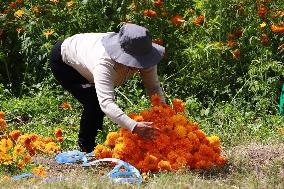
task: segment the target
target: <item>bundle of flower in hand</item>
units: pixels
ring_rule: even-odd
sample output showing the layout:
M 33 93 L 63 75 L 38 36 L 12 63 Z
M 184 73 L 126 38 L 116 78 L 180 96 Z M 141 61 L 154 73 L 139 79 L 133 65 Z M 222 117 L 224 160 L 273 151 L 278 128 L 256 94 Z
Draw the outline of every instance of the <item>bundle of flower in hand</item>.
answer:
M 49 153 L 55 153 L 61 151 L 60 147 L 53 138 L 49 137 L 43 137 L 39 135 L 32 133 L 23 133 L 19 130 L 15 130 L 9 131 L 7 123 L 5 119 L 5 113 L 0 110 L 0 167 L 4 166 L 5 167 L 15 168 L 16 170 L 20 170 L 28 166 L 27 165 L 32 163 L 32 157 L 38 154 Z M 40 177 L 44 177 L 45 173 L 42 166 L 40 164 L 39 167 L 34 167 L 33 172 Z M 56 138 L 58 142 L 63 141 L 61 128 L 55 129 L 54 138 Z
M 199 127 L 198 123 L 189 121 L 184 113 L 185 107 L 185 103 L 179 99 L 174 99 L 172 102 L 172 107 L 162 103 L 161 98 L 157 95 L 153 95 L 151 99 L 152 101 L 152 105 L 151 109 L 146 109 L 139 113 L 131 113 L 129 116 L 136 121 L 153 122 L 152 126 L 160 129 L 160 133 L 156 140 L 148 141 L 142 139 L 138 136 L 123 128 L 122 128 L 117 132 L 110 132 L 107 136 L 105 143 L 97 145 L 95 151 L 96 158 L 118 158 L 131 164 L 143 172 L 152 171 L 161 171 L 165 170 L 170 171 L 174 171 L 186 167 L 193 169 L 209 169 L 215 166 L 223 166 L 227 161 L 225 157 L 221 156 L 220 140 L 218 136 L 207 136 Z

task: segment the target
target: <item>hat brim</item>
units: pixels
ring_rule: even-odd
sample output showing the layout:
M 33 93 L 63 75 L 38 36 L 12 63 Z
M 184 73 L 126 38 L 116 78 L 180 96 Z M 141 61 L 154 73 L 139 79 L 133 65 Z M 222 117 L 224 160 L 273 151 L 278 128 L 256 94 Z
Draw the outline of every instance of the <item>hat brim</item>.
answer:
M 102 38 L 102 43 L 111 59 L 112 59 L 117 62 L 127 66 L 138 68 L 146 68 L 151 67 L 159 63 L 163 57 L 163 56 L 165 52 L 165 48 L 155 43 L 152 43 L 152 50 L 148 53 L 142 56 L 133 55 L 129 54 L 122 49 L 119 42 L 118 33 L 113 33 Z

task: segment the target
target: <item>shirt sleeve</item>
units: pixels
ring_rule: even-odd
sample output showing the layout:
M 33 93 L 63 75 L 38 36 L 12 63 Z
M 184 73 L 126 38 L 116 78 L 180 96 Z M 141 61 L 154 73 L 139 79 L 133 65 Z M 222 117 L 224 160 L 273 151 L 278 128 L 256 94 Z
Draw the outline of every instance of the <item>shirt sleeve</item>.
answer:
M 150 97 L 155 94 L 157 94 L 161 97 L 163 102 L 165 103 L 165 99 L 164 94 L 160 86 L 160 82 L 157 73 L 157 65 L 154 66 L 146 69 L 141 69 L 140 71 L 140 75 L 144 86 L 146 90 L 147 95 L 151 96 Z
M 114 97 L 114 84 L 113 80 L 115 72 L 113 69 L 112 65 L 108 64 L 107 61 L 105 62 L 96 66 L 93 71 L 94 81 L 97 95 L 101 110 L 114 122 L 118 124 L 118 125 L 131 131 L 132 132 L 137 122 L 126 115 L 118 106 L 115 102 Z

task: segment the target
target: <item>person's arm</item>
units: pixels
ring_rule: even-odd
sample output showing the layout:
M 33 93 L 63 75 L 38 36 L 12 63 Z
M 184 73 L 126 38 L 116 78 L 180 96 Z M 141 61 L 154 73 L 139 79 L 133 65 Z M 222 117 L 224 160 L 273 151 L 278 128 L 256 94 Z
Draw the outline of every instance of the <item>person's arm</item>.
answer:
M 120 126 L 125 128 L 131 131 L 132 132 L 137 123 L 137 122 L 129 117 L 119 108 L 115 102 L 114 95 L 114 85 L 113 78 L 114 74 L 116 74 L 112 67 L 113 66 L 106 62 L 95 67 L 94 70 L 94 74 L 93 72 L 95 86 L 98 99 L 101 109 L 112 121 L 116 123 Z
M 154 66 L 149 68 L 144 69 L 140 69 L 140 75 L 144 86 L 146 90 L 147 95 L 151 96 L 150 97 L 155 94 L 157 94 L 162 98 L 162 102 L 165 103 L 165 99 L 164 94 L 160 86 L 160 83 L 157 72 L 157 65 Z

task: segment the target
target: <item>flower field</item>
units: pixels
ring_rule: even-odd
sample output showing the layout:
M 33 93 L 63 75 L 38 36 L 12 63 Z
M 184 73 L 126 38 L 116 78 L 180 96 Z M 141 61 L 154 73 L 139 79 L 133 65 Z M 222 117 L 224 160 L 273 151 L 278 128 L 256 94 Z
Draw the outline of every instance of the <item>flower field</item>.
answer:
M 279 103 L 284 81 L 284 1 L 277 0 L 105 0 L 0 0 L 0 184 L 5 188 L 133 188 L 137 185 L 123 184 L 114 185 L 111 181 L 101 180 L 101 175 L 106 175 L 109 165 L 84 170 L 79 164 L 65 165 L 58 165 L 54 158 L 57 153 L 77 149 L 77 141 L 82 105 L 68 93 L 62 89 L 51 73 L 49 66 L 49 54 L 54 42 L 79 33 L 118 31 L 123 23 L 134 23 L 148 28 L 152 35 L 152 42 L 165 46 L 166 50 L 165 58 L 158 65 L 158 73 L 162 88 L 165 93 L 166 103 L 162 104 L 159 96 L 147 97 L 139 76 L 135 75 L 124 85 L 115 89 L 116 103 L 133 119 L 140 121 L 153 122 L 154 127 L 159 128 L 161 132 L 158 139 L 150 142 L 143 140 L 105 118 L 103 128 L 99 133 L 96 140 L 98 144 L 94 151 L 97 158 L 117 158 L 130 163 L 142 172 L 143 179 L 142 188 L 284 188 L 284 148 L 284 117 L 280 113 Z M 42 178 L 64 177 L 64 180 L 45 183 L 35 178 L 12 181 L 11 177 L 24 173 L 32 173 Z

